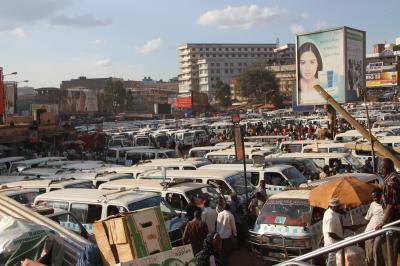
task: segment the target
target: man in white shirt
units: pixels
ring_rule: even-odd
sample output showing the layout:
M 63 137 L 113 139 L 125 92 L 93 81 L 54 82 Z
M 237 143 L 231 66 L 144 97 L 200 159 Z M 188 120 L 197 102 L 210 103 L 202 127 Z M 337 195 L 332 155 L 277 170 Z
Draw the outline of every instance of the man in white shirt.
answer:
M 236 237 L 237 233 L 234 216 L 233 215 L 230 211 L 229 208 L 230 210 L 229 204 L 225 204 L 225 208 L 222 212 L 218 213 L 217 220 L 217 225 L 216 229 L 222 240 L 222 250 L 221 255 L 224 262 L 224 265 L 228 265 L 228 258 L 229 254 L 232 249 L 232 237 Z
M 324 246 L 328 246 L 341 240 L 344 238 L 340 212 L 340 201 L 336 198 L 332 198 L 329 203 L 329 208 L 325 212 L 323 218 L 323 228 Z M 326 265 L 328 266 L 332 266 L 336 265 L 336 261 L 335 252 L 329 253 L 328 258 Z
M 217 213 L 215 209 L 210 208 L 210 201 L 207 199 L 204 203 L 204 209 L 201 216 L 203 223 L 204 221 L 207 225 L 209 234 L 210 233 L 214 233 L 215 232 L 217 217 Z

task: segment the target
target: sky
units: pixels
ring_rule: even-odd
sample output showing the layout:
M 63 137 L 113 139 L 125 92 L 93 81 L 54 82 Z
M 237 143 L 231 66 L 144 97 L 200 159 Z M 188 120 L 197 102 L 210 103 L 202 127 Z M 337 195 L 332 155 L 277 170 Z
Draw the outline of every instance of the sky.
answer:
M 4 77 L 14 81 L 29 80 L 28 86 L 39 87 L 53 86 L 59 87 L 62 80 L 67 80 L 81 76 L 90 78 L 113 77 L 135 80 L 140 80 L 145 76 L 150 76 L 156 80 L 162 79 L 167 80 L 178 75 L 179 71 L 178 45 L 191 42 L 208 43 L 275 43 L 279 37 L 280 44 L 295 43 L 295 33 L 307 32 L 339 26 L 347 26 L 367 31 L 367 53 L 371 52 L 371 44 L 376 43 L 395 42 L 395 38 L 399 36 L 397 11 L 400 7 L 400 0 L 345 0 L 328 1 L 322 0 L 282 0 L 278 1 L 258 0 L 251 1 L 231 0 L 100 0 L 0 0 L 0 64 L 4 69 L 5 74 L 17 71 L 18 75 Z

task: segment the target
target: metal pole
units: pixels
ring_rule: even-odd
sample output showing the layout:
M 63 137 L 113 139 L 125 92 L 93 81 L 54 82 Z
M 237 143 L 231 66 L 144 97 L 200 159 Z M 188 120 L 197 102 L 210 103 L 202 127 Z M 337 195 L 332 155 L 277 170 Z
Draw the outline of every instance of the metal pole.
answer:
M 244 137 L 242 133 L 241 136 L 242 141 L 243 157 L 244 157 L 243 159 L 244 179 L 245 177 L 245 189 L 246 205 L 248 202 L 248 188 L 247 179 L 246 162 L 246 157 L 244 143 Z
M 390 231 L 389 230 L 386 234 L 386 246 L 387 258 L 388 266 L 394 266 L 394 255 L 392 251 L 392 232 Z
M 314 88 L 328 103 L 348 121 L 356 130 L 360 132 L 365 139 L 369 139 L 369 135 L 367 130 L 361 125 L 345 110 L 320 86 L 315 84 Z M 400 169 L 400 162 L 398 158 L 388 150 L 372 135 L 371 136 L 371 143 L 375 142 L 374 143 L 376 146 L 376 150 L 385 157 L 390 158 L 394 163 L 397 168 Z
M 365 90 L 364 95 L 364 103 L 366 111 L 367 121 L 367 125 L 369 133 L 369 142 L 371 143 L 372 161 L 373 173 L 376 173 L 375 153 L 374 148 L 374 141 L 372 141 L 372 135 L 370 119 L 368 107 L 366 99 L 367 94 L 367 90 Z

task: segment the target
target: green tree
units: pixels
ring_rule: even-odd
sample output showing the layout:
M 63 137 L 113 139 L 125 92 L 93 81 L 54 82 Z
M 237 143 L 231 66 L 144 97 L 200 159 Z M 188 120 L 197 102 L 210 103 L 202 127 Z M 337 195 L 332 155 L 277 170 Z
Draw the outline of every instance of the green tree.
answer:
M 265 69 L 265 64 L 257 63 L 242 72 L 239 76 L 237 82 L 237 87 L 241 96 L 253 99 L 258 103 L 268 102 L 272 103 L 277 106 L 281 106 L 283 98 L 278 86 L 278 82 L 274 74 L 270 71 Z
M 231 90 L 230 86 L 226 84 L 219 80 L 218 80 L 214 86 L 215 88 L 215 95 L 216 101 L 217 99 L 221 106 L 226 107 L 230 106 L 231 104 Z
M 99 94 L 99 102 L 100 110 L 105 113 L 114 114 L 124 111 L 125 107 L 126 99 L 126 91 L 123 85 L 122 81 L 107 80 L 104 86 L 101 90 Z

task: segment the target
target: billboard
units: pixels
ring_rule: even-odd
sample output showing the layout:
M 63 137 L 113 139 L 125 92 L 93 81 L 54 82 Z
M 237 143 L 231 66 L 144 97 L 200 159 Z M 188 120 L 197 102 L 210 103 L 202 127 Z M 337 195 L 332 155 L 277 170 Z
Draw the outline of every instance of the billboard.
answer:
M 4 115 L 4 85 L 3 76 L 4 78 L 3 73 L 3 69 L 4 68 L 0 67 L 0 116 Z
M 17 88 L 17 82 L 3 82 L 4 93 L 5 105 L 5 111 L 7 115 L 12 115 L 16 113 L 16 108 Z
M 297 105 L 319 105 L 326 104 L 326 102 L 313 87 L 318 84 L 339 103 L 357 100 L 357 90 L 362 89 L 365 83 L 364 79 L 365 37 L 365 32 L 345 27 L 297 35 L 296 43 L 297 47 L 296 59 L 297 65 L 297 87 L 295 93 Z
M 178 108 L 191 108 L 192 106 L 192 98 L 191 93 L 187 93 L 189 94 L 178 95 L 176 98 L 175 106 Z
M 84 88 L 69 88 L 62 91 L 60 110 L 61 112 L 69 114 L 79 113 L 94 112 L 98 111 L 97 90 L 91 90 Z
M 171 105 L 169 104 L 165 104 L 155 103 L 154 106 L 154 114 L 163 115 L 171 114 Z
M 390 87 L 398 85 L 398 73 L 396 72 L 383 72 L 379 73 L 374 73 L 366 74 L 366 86 L 370 88 L 373 87 Z

